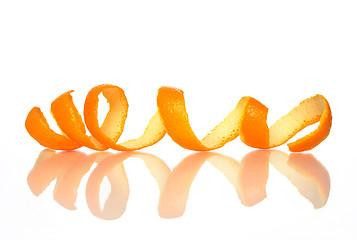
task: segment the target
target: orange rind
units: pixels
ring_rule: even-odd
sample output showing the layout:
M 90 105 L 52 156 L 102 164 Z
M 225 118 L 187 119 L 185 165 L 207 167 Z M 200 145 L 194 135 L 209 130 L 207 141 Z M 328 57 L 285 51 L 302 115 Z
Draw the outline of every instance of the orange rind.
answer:
M 84 106 L 84 117 L 87 128 L 95 139 L 103 145 L 119 151 L 137 150 L 155 144 L 163 138 L 165 134 L 165 130 L 162 124 L 160 117 L 157 113 L 153 116 L 144 132 L 142 136 L 136 139 L 129 140 L 121 144 L 116 143 L 120 137 L 123 131 L 129 105 L 128 105 L 126 97 L 122 89 L 113 85 L 99 85 L 90 90 L 86 98 Z M 101 127 L 99 126 L 98 119 L 98 106 L 99 96 L 100 92 L 106 98 L 109 104 L 109 110 Z
M 268 108 L 257 100 L 251 97 L 243 97 L 225 119 L 201 140 L 197 138 L 190 124 L 188 115 L 186 110 L 184 94 L 182 90 L 171 87 L 162 87 L 158 90 L 157 101 L 157 111 L 150 120 L 142 136 L 122 143 L 117 143 L 123 132 L 129 106 L 124 91 L 119 87 L 107 84 L 103 84 L 92 88 L 87 95 L 84 106 L 83 120 L 74 104 L 71 95 L 72 91 L 65 92 L 53 101 L 51 105 L 51 112 L 63 134 L 58 134 L 51 129 L 40 109 L 36 106 L 29 112 L 25 124 L 27 131 L 37 142 L 46 147 L 57 150 L 72 150 L 84 146 L 97 151 L 102 151 L 110 148 L 119 151 L 131 151 L 141 149 L 155 144 L 161 140 L 167 133 L 175 143 L 186 149 L 197 151 L 206 151 L 218 149 L 239 136 L 242 142 L 248 146 L 260 149 L 270 149 L 281 145 L 285 143 L 306 127 L 319 122 L 317 129 L 295 141 L 287 144 L 291 152 L 300 152 L 310 150 L 320 144 L 329 134 L 332 123 L 332 114 L 328 101 L 321 94 L 304 100 L 295 108 L 275 122 L 270 128 L 267 123 Z M 106 98 L 109 104 L 109 110 L 102 124 L 99 126 L 98 113 L 98 105 L 100 93 Z
M 321 143 L 329 135 L 332 124 L 332 115 L 330 106 L 326 98 L 319 94 L 315 96 L 307 99 L 303 101 L 289 113 L 281 118 L 272 125 L 269 130 L 270 143 L 270 147 L 278 146 L 283 144 L 293 137 L 297 133 L 306 127 L 315 123 L 320 122 L 320 123 L 316 130 L 305 136 L 291 143 L 287 144 L 291 152 L 300 152 L 312 149 Z
M 29 113 L 26 119 L 25 126 L 28 132 L 37 142 L 46 147 L 51 149 L 58 150 L 73 150 L 82 147 L 72 140 L 65 136 L 57 133 L 52 130 L 49 125 L 46 119 L 41 111 L 39 107 L 33 107 Z

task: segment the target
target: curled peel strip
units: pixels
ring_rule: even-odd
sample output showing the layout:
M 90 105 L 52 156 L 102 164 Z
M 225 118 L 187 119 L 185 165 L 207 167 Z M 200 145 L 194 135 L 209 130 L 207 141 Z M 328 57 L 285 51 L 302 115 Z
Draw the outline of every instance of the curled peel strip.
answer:
M 255 148 L 268 149 L 284 144 L 297 133 L 306 127 L 315 123 L 321 122 L 315 131 L 287 145 L 292 152 L 299 152 L 309 150 L 321 143 L 329 134 L 332 122 L 331 110 L 328 102 L 321 94 L 304 100 L 295 108 L 277 121 L 269 128 L 267 124 L 267 118 L 268 108 L 252 97 L 243 97 L 223 121 L 201 140 L 197 138 L 190 125 L 185 105 L 184 93 L 180 89 L 169 87 L 162 87 L 158 90 L 157 101 L 158 110 L 150 120 L 142 136 L 122 143 L 117 143 L 123 131 L 128 111 L 128 103 L 123 90 L 117 86 L 105 84 L 97 86 L 91 89 L 86 98 L 84 106 L 84 121 L 73 103 L 71 91 L 66 92 L 54 100 L 51 105 L 52 114 L 63 134 L 55 133 L 50 127 L 40 109 L 36 106 L 29 112 L 25 124 L 28 133 L 43 146 L 58 150 L 72 150 L 84 146 L 95 150 L 102 151 L 109 148 L 121 151 L 129 151 L 141 149 L 152 145 L 160 141 L 166 133 L 179 145 L 184 148 L 197 151 L 207 151 L 219 148 L 238 137 L 247 145 Z M 109 110 L 102 125 L 99 127 L 98 116 L 98 96 L 102 93 L 109 103 Z M 87 135 L 86 128 L 87 128 L 91 135 Z

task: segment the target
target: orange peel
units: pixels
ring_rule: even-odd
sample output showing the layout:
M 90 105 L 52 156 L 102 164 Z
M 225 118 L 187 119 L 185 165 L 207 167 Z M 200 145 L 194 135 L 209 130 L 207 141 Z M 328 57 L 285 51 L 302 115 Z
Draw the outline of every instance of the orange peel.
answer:
M 137 150 L 154 144 L 161 140 L 166 133 L 161 121 L 160 117 L 157 112 L 151 119 L 142 136 L 136 139 L 129 140 L 121 144 L 116 143 L 120 137 L 123 131 L 129 105 L 128 105 L 126 97 L 122 89 L 113 85 L 99 85 L 90 90 L 86 98 L 84 106 L 84 117 L 86 125 L 94 138 L 104 145 L 116 150 L 122 151 Z M 106 98 L 109 104 L 109 110 L 101 127 L 99 126 L 98 119 L 98 106 L 99 96 L 100 92 Z
M 316 130 L 301 138 L 287 145 L 292 152 L 299 152 L 310 150 L 320 144 L 329 134 L 332 123 L 332 115 L 328 101 L 323 96 L 318 94 L 313 97 L 303 100 L 300 104 L 278 120 L 269 128 L 267 124 L 268 108 L 257 100 L 251 97 L 243 97 L 225 119 L 201 140 L 198 139 L 191 127 L 186 109 L 183 90 L 171 87 L 162 87 L 158 90 L 157 101 L 158 110 L 150 120 L 142 136 L 122 143 L 117 143 L 124 129 L 129 107 L 124 91 L 119 87 L 108 84 L 103 84 L 92 88 L 87 95 L 84 106 L 83 120 L 72 100 L 71 91 L 65 92 L 53 101 L 51 105 L 51 112 L 63 135 L 54 132 L 49 126 L 40 109 L 36 106 L 30 111 L 25 122 L 25 126 L 29 134 L 42 145 L 49 148 L 59 150 L 72 150 L 84 146 L 95 150 L 102 151 L 110 148 L 119 151 L 131 151 L 141 149 L 155 144 L 161 140 L 167 133 L 175 143 L 186 149 L 197 151 L 206 151 L 218 149 L 239 136 L 242 142 L 251 147 L 261 149 L 270 149 L 284 144 L 304 128 L 315 123 L 320 122 Z M 100 127 L 98 119 L 98 104 L 100 93 L 106 98 L 109 104 L 109 111 Z M 88 130 L 91 135 L 86 135 Z
M 26 119 L 25 126 L 29 134 L 33 138 L 43 146 L 51 149 L 60 150 L 73 150 L 82 147 L 72 140 L 65 136 L 57 133 L 52 130 L 49 125 L 46 119 L 41 111 L 39 107 L 33 107 L 29 113 Z

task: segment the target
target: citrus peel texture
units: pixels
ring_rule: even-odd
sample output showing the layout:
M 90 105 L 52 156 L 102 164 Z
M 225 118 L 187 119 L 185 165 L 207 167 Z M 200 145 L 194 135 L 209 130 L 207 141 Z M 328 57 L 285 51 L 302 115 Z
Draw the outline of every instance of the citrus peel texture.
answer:
M 57 150 L 72 150 L 83 146 L 99 151 L 110 149 L 121 151 L 131 151 L 141 149 L 155 144 L 161 140 L 167 133 L 175 143 L 186 149 L 197 151 L 206 151 L 218 149 L 239 136 L 242 142 L 253 148 L 268 149 L 284 144 L 301 130 L 308 126 L 319 122 L 317 129 L 305 136 L 287 145 L 292 152 L 300 152 L 312 149 L 321 143 L 329 134 L 332 123 L 332 115 L 328 101 L 321 94 L 304 100 L 287 114 L 282 117 L 269 128 L 267 122 L 268 108 L 257 100 L 251 97 L 243 97 L 225 119 L 201 140 L 198 139 L 191 127 L 186 109 L 183 90 L 171 87 L 162 87 L 158 90 L 157 101 L 158 109 L 149 122 L 142 136 L 122 143 L 117 143 L 124 129 L 129 107 L 124 91 L 119 87 L 107 84 L 103 84 L 92 88 L 87 95 L 84 106 L 83 120 L 73 102 L 71 91 L 65 92 L 53 101 L 51 105 L 51 112 L 63 134 L 58 134 L 51 129 L 40 109 L 36 106 L 29 112 L 25 124 L 28 133 L 43 146 Z M 100 127 L 98 119 L 98 104 L 100 93 L 106 98 L 109 104 L 109 111 Z

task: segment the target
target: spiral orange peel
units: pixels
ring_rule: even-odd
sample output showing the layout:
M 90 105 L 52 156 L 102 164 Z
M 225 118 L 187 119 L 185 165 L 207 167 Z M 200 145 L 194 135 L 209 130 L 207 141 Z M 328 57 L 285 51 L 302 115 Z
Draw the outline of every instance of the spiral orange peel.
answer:
M 171 87 L 162 87 L 158 90 L 157 101 L 158 110 L 150 120 L 142 136 L 122 143 L 117 143 L 123 131 L 128 112 L 128 103 L 124 91 L 119 87 L 107 84 L 103 84 L 92 88 L 87 95 L 84 106 L 83 120 L 73 102 L 71 91 L 65 92 L 53 101 L 51 105 L 51 112 L 63 134 L 58 134 L 51 129 L 39 107 L 35 107 L 29 112 L 25 124 L 27 131 L 37 142 L 46 147 L 57 150 L 72 150 L 84 146 L 94 150 L 101 151 L 111 148 L 120 151 L 129 151 L 141 149 L 155 144 L 161 140 L 167 133 L 175 143 L 186 149 L 197 151 L 206 151 L 218 149 L 239 136 L 242 142 L 253 148 L 268 149 L 284 144 L 304 128 L 315 123 L 320 122 L 316 130 L 297 140 L 287 144 L 290 151 L 295 152 L 310 150 L 320 144 L 329 134 L 332 123 L 332 115 L 328 101 L 323 96 L 318 94 L 303 101 L 289 112 L 274 123 L 270 128 L 267 124 L 268 108 L 257 100 L 251 97 L 243 97 L 225 119 L 201 140 L 198 139 L 191 127 L 186 109 L 183 90 Z M 100 127 L 98 119 L 98 104 L 100 93 L 106 98 L 109 104 L 109 111 Z M 91 135 L 86 134 L 87 129 Z

